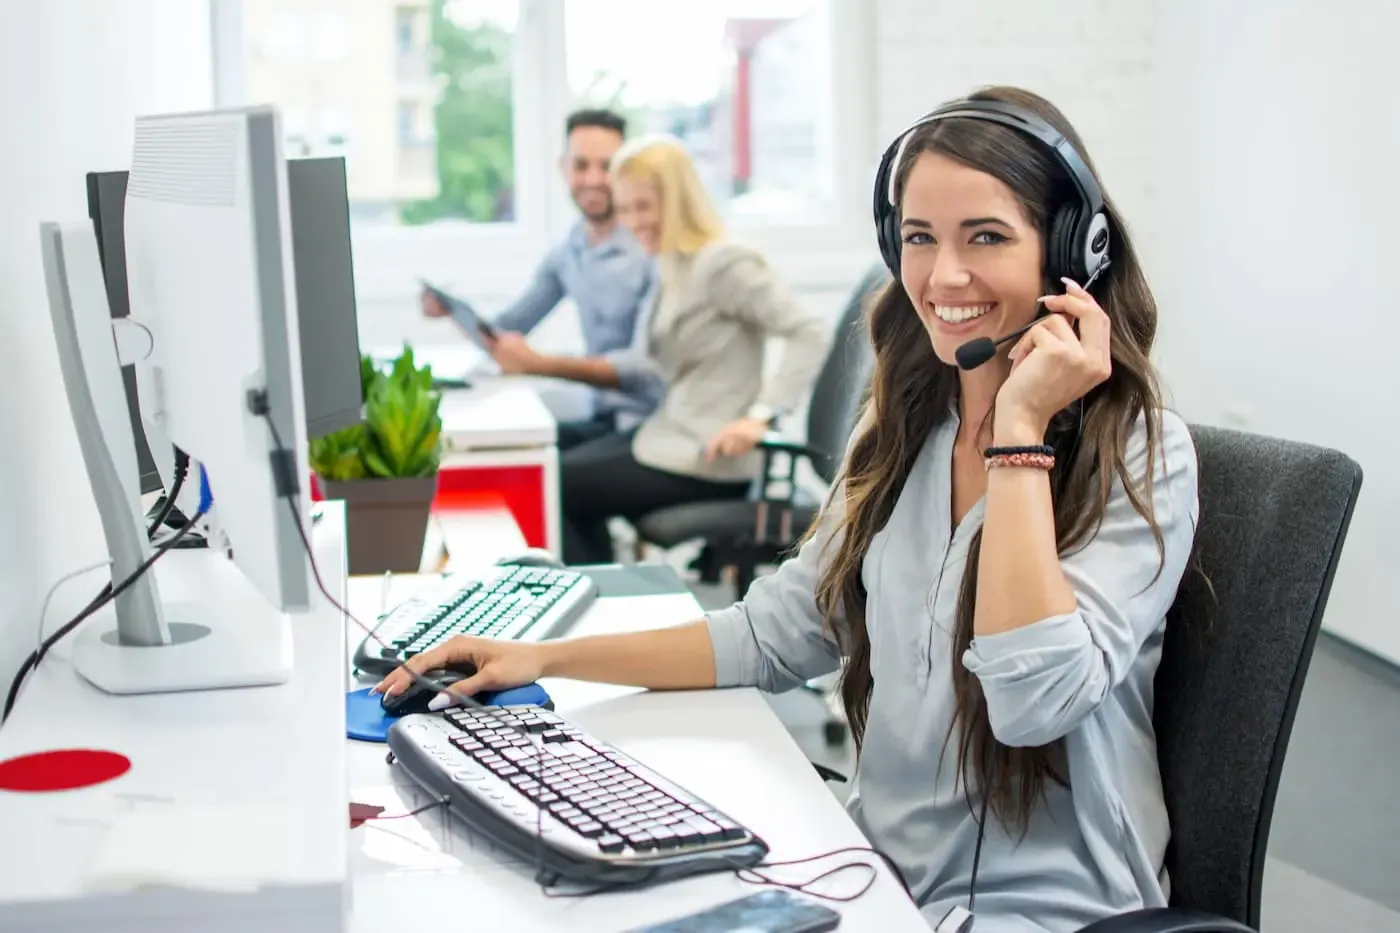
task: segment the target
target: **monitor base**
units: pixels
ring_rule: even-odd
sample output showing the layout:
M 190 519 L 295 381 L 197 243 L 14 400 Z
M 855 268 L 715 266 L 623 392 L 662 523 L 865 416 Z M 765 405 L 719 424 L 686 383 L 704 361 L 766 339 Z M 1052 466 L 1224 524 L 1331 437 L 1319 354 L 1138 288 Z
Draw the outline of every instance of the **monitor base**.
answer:
M 73 648 L 72 664 L 80 676 L 108 694 L 129 695 L 276 685 L 289 681 L 293 669 L 292 635 L 289 618 L 266 607 L 250 619 L 246 611 L 240 613 L 221 611 L 216 604 L 177 604 L 164 606 L 171 638 L 168 644 L 153 646 L 121 644 L 113 612 L 90 622 L 79 632 Z

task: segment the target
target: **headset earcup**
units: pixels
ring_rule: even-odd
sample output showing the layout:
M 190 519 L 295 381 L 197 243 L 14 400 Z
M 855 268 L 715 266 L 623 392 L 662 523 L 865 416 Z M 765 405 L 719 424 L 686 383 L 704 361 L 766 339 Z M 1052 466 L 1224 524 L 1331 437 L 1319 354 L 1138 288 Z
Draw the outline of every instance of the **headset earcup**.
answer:
M 878 228 L 879 247 L 883 259 L 888 269 L 897 280 L 900 276 L 900 261 L 902 249 L 902 244 L 899 238 L 895 211 L 891 210 L 885 213 Z
M 1079 257 L 1082 251 L 1076 241 L 1079 211 L 1074 205 L 1065 205 L 1052 217 L 1046 244 L 1046 265 L 1045 274 L 1047 282 L 1052 285 L 1058 285 L 1061 277 L 1067 277 L 1082 283 L 1086 274 Z

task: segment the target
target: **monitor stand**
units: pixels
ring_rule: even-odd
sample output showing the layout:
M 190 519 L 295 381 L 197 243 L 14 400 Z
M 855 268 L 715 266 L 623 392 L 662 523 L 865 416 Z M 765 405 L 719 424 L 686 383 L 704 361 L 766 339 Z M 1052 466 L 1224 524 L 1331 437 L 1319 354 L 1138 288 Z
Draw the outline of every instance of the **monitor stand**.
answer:
M 224 555 L 213 549 L 171 550 L 106 607 L 79 628 L 72 655 L 75 670 L 98 688 L 110 693 L 132 694 L 278 684 L 289 680 L 292 668 L 291 638 L 288 618 L 268 604 Z M 62 374 L 82 453 L 107 541 L 113 583 L 125 580 L 153 554 L 140 504 L 139 471 L 134 437 L 120 368 L 149 354 L 149 334 L 128 320 L 111 318 L 94 235 L 91 224 L 41 224 L 41 239 L 52 322 Z M 180 594 L 174 602 L 163 603 L 157 584 L 157 575 Z
M 157 581 L 170 596 L 157 605 L 169 640 L 157 644 L 123 643 L 121 610 L 108 606 L 80 628 L 72 652 L 72 665 L 83 678 L 109 694 L 136 694 L 271 685 L 287 682 L 292 672 L 292 633 L 288 617 L 274 610 L 218 551 L 204 550 L 171 550 L 145 574 L 154 590 Z

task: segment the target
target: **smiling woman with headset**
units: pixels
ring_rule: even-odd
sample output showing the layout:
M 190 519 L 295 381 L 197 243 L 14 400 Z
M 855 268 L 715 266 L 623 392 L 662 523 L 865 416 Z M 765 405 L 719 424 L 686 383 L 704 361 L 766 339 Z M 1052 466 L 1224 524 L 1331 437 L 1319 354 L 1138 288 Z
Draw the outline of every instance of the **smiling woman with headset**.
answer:
M 1169 833 L 1152 724 L 1153 685 L 1167 612 L 1191 556 L 1198 508 L 1196 452 L 1184 422 L 1163 409 L 1149 355 L 1156 327 L 1156 306 L 1121 219 L 1104 194 L 1076 134 L 1055 107 L 1027 91 L 994 87 L 938 109 L 891 142 L 876 177 L 875 216 L 880 251 L 896 280 L 871 307 L 868 325 L 876 359 L 871 397 L 824 512 L 798 554 L 752 586 L 742 602 L 688 625 L 660 631 L 532 644 L 460 639 L 410 661 L 419 671 L 470 660 L 479 672 L 458 686 L 465 692 L 511 686 L 549 675 L 670 689 L 749 684 L 779 692 L 843 666 L 841 693 L 861 752 L 850 812 L 872 843 L 896 863 L 932 927 L 975 931 L 1073 931 L 1107 915 L 1166 904 L 1169 885 L 1163 866 Z M 392 693 L 408 684 L 402 672 L 380 685 Z

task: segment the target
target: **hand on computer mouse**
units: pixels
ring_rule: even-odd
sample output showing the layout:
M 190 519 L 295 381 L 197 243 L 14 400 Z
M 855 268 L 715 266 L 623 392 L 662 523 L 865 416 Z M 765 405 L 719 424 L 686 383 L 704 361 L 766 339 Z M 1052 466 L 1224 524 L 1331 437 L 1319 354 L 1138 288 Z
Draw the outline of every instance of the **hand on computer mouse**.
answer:
M 499 691 L 533 683 L 543 675 L 543 648 L 541 644 L 515 641 L 486 639 L 469 636 L 457 636 L 423 653 L 415 656 L 405 664 L 420 676 L 429 671 L 472 665 L 477 669 L 475 673 L 455 683 L 449 688 L 451 692 L 467 697 L 486 691 Z M 400 667 L 392 672 L 372 688 L 372 692 L 396 697 L 413 683 L 411 676 Z

